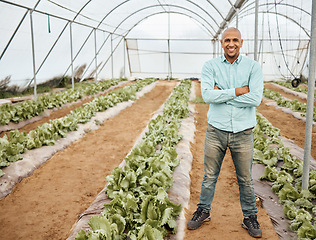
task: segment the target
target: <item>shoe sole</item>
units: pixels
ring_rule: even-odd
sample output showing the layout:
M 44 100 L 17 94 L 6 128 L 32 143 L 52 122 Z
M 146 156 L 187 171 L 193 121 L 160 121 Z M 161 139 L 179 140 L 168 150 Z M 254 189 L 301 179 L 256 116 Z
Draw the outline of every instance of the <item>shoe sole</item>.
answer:
M 260 238 L 263 236 L 261 235 L 255 235 L 250 232 L 249 231 L 247 226 L 243 223 L 242 222 L 242 227 L 247 230 L 248 230 L 249 235 L 255 238 Z
M 206 218 L 202 223 L 200 223 L 202 224 L 196 227 L 188 227 L 187 225 L 187 229 L 192 230 L 194 230 L 200 228 L 203 223 L 206 222 L 210 221 L 211 219 L 211 217 Z

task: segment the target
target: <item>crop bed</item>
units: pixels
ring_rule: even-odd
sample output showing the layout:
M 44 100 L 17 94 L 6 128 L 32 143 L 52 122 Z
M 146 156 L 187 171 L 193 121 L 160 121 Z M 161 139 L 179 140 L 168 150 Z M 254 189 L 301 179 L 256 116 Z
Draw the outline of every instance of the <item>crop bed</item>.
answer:
M 174 81 L 156 81 L 153 89 L 136 99 L 129 100 L 130 104 L 119 112 L 108 117 L 103 121 L 93 118 L 85 123 L 82 136 L 55 154 L 44 164 L 38 167 L 31 176 L 20 180 L 11 193 L 0 200 L 0 223 L 2 227 L 2 238 L 7 239 L 65 239 L 69 236 L 78 216 L 85 211 L 108 182 L 114 181 L 112 177 L 105 179 L 122 161 L 135 145 L 135 143 L 152 118 L 153 113 L 165 103 L 178 83 Z M 246 231 L 240 227 L 242 217 L 238 197 L 238 189 L 229 153 L 225 159 L 222 172 L 219 179 L 214 201 L 211 221 L 197 231 L 187 231 L 183 229 L 184 224 L 179 229 L 183 234 L 178 235 L 190 240 L 207 236 L 210 239 L 251 239 Z M 195 119 L 195 137 L 191 147 L 193 158 L 191 176 L 190 202 L 188 206 L 184 206 L 186 220 L 190 218 L 196 207 L 203 173 L 203 143 L 205 134 L 207 106 L 205 104 L 191 103 L 196 108 L 194 113 L 191 108 L 190 113 Z M 304 143 L 304 122 L 272 106 L 266 105 L 267 99 L 259 106 L 259 112 L 275 126 L 280 129 L 281 136 L 294 141 L 298 146 L 303 147 Z M 127 223 L 127 230 L 130 226 L 148 221 L 146 226 L 141 224 L 130 233 L 131 237 L 136 236 L 141 229 L 141 234 L 150 233 L 156 234 L 156 238 L 170 231 L 174 223 L 169 216 L 178 211 L 164 210 L 159 226 L 143 217 L 138 220 L 134 217 L 135 224 Z M 261 206 L 258 200 L 259 221 L 263 230 L 263 239 L 279 239 L 267 212 Z M 143 197 L 143 201 L 148 204 L 141 204 L 138 209 L 145 209 L 155 200 Z M 196 96 L 200 95 L 198 82 L 192 82 L 196 90 Z M 165 223 L 169 225 L 168 231 L 160 229 Z M 271 152 L 267 154 L 272 157 L 266 161 L 275 161 Z M 312 155 L 315 159 L 315 147 L 312 146 Z M 313 146 L 315 146 L 315 130 L 314 128 L 313 139 Z M 142 183 L 145 189 L 147 180 L 143 179 Z M 106 220 L 124 222 L 117 216 L 116 220 Z M 164 194 L 159 190 L 161 199 Z M 56 143 L 63 140 L 56 138 Z M 127 235 L 128 231 L 120 229 Z M 263 156 L 257 153 L 258 158 Z M 185 189 L 180 193 L 184 195 Z M 173 200 L 178 198 L 174 195 Z M 28 151 L 22 155 L 35 150 Z M 72 131 L 66 134 L 71 135 Z M 153 229 L 158 229 L 160 233 Z

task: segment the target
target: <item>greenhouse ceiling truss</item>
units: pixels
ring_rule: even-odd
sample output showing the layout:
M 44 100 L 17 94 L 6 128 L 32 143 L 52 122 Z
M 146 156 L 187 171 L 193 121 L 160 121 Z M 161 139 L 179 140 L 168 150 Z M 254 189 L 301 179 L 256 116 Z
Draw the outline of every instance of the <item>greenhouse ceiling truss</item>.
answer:
M 113 35 L 120 37 L 126 41 L 127 34 L 136 26 L 146 19 L 157 14 L 168 13 L 174 13 L 181 14 L 194 19 L 196 21 L 210 34 L 210 38 L 213 42 L 218 40 L 219 36 L 227 25 L 235 17 L 238 23 L 238 19 L 246 16 L 245 12 L 253 9 L 255 2 L 252 2 L 247 5 L 244 4 L 248 2 L 247 0 L 237 0 L 234 4 L 229 0 L 230 8 L 225 18 L 221 12 L 212 2 L 208 0 L 207 3 L 219 14 L 221 22 L 217 22 L 209 13 L 198 4 L 192 1 L 188 0 L 185 1 L 198 8 L 207 15 L 209 19 L 204 18 L 194 11 L 180 5 L 168 3 L 161 3 L 161 1 L 156 1 L 160 4 L 154 4 L 135 10 L 125 17 L 122 21 L 117 23 L 117 24 L 113 32 L 102 28 L 102 25 L 106 19 L 118 9 L 133 0 L 126 0 L 118 4 L 109 11 L 100 21 L 95 20 L 93 21 L 98 22 L 97 26 L 88 25 L 76 20 L 79 16 L 83 16 L 86 18 L 92 19 L 82 14 L 83 10 L 94 1 L 92 0 L 87 1 L 76 13 L 72 20 L 64 17 L 41 11 L 37 9 L 38 6 L 42 0 L 37 1 L 33 8 L 28 7 L 12 2 L 4 0 L 0 0 L 1 2 L 26 9 L 26 11 L 22 18 L 2 52 L 0 56 L 0 62 L 16 33 L 18 32 L 19 28 L 29 13 L 32 22 L 32 13 L 34 12 L 47 15 L 53 17 L 66 21 L 65 25 L 58 37 L 37 69 L 34 70 L 34 75 L 29 84 L 30 85 L 32 81 L 36 80 L 36 75 L 46 60 L 53 50 L 56 44 L 64 33 L 67 27 L 71 28 L 72 23 L 78 24 L 92 29 L 85 42 L 86 42 L 94 31 L 94 34 L 96 30 L 105 32 L 110 34 L 112 39 Z M 164 11 L 158 11 L 142 18 L 123 33 L 117 33 L 117 31 L 123 23 L 131 18 L 132 16 L 150 8 L 156 8 L 161 7 Z M 308 37 L 310 37 L 308 31 L 292 18 L 281 13 L 279 13 L 269 10 L 267 11 L 262 11 L 259 13 L 268 13 L 277 14 L 290 20 L 301 27 Z M 284 6 L 294 8 L 307 14 L 310 14 L 308 12 L 294 5 L 281 2 L 277 4 Z M 104 44 L 97 50 L 95 49 L 95 55 L 91 62 L 96 61 L 95 67 L 97 68 L 97 54 L 104 45 Z M 52 3 L 73 12 L 76 12 L 53 1 L 49 1 Z M 116 48 L 117 47 L 111 49 L 111 56 L 104 62 L 108 63 L 109 60 Z M 178 11 L 171 11 L 166 9 L 171 7 L 180 9 Z M 75 57 L 70 59 L 75 60 L 83 47 L 82 45 Z M 276 7 L 271 3 L 258 5 L 261 7 L 270 5 Z M 73 68 L 72 64 L 67 67 L 66 72 L 71 68 Z M 98 74 L 98 70 L 96 69 L 95 74 L 97 79 Z M 35 53 L 33 53 L 33 63 L 35 60 Z M 217 28 L 216 30 L 211 24 L 212 22 Z M 186 13 L 179 11 L 184 10 L 188 12 Z M 258 49 L 256 45 L 254 49 Z M 106 41 L 110 38 L 106 38 Z M 258 52 L 254 50 L 255 53 Z

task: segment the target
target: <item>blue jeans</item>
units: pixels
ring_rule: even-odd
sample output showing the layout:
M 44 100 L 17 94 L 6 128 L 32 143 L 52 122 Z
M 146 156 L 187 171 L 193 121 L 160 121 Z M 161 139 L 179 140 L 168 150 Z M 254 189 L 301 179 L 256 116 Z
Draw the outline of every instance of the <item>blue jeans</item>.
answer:
M 209 124 L 206 132 L 204 152 L 204 169 L 205 173 L 203 178 L 199 202 L 197 206 L 207 210 L 211 210 L 211 205 L 214 196 L 216 183 L 220 172 L 221 167 L 227 148 L 230 149 L 235 168 L 237 178 L 239 186 L 240 202 L 244 217 L 257 214 L 256 203 L 252 178 L 253 144 L 253 138 L 252 129 L 245 130 L 237 133 L 223 131 L 216 128 Z

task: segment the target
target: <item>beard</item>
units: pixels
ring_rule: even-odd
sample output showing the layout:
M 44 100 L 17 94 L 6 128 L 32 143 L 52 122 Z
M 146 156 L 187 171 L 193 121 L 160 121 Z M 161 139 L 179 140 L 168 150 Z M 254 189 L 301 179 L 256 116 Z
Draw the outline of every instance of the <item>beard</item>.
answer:
M 234 59 L 234 58 L 238 57 L 239 53 L 240 52 L 237 52 L 233 54 L 234 55 L 227 53 L 225 53 L 226 58 Z

